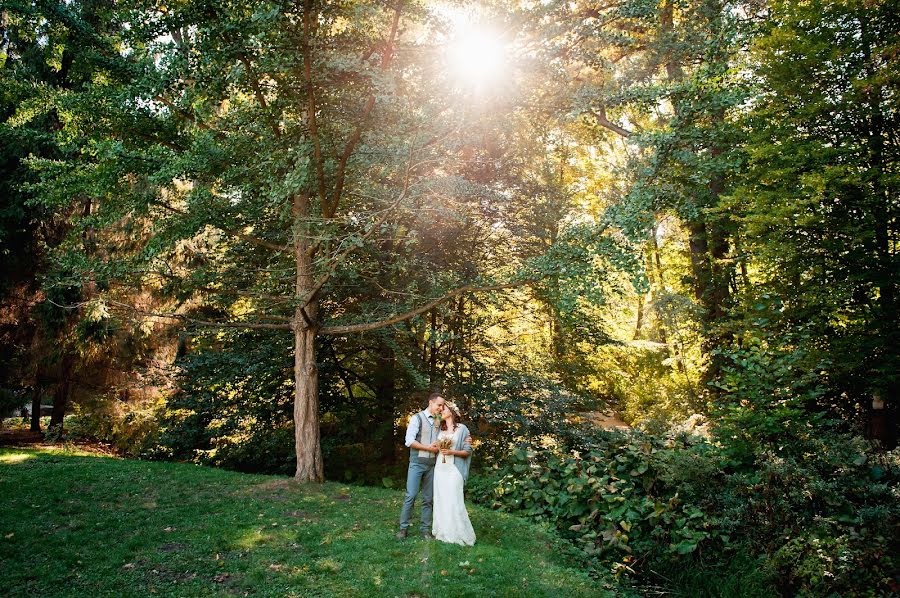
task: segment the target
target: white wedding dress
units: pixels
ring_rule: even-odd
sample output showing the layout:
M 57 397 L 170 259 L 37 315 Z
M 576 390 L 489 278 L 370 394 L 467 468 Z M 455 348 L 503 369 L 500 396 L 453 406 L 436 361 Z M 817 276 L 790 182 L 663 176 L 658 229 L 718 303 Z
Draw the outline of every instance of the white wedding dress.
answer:
M 448 455 L 444 464 L 444 455 L 438 454 L 434 474 L 433 515 L 433 526 L 432 533 L 436 539 L 445 542 L 466 545 L 474 545 L 476 537 L 465 507 L 463 493 L 464 481 L 454 462 L 457 457 Z M 444 431 L 440 433 L 439 438 L 451 438 L 456 446 L 456 436 L 461 432 L 458 428 L 453 436 Z

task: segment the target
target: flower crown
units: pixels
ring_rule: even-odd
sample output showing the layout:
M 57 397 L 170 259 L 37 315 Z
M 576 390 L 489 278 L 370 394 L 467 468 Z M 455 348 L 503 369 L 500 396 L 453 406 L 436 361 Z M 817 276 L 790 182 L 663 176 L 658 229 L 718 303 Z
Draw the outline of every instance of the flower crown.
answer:
M 457 420 L 461 419 L 461 413 L 458 407 L 454 402 L 445 400 L 444 405 L 453 413 Z

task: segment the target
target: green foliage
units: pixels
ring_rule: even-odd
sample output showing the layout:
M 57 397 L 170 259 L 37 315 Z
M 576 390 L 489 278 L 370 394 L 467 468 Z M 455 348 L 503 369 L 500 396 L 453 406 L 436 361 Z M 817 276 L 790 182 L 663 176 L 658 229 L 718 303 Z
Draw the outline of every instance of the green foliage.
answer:
M 131 457 L 145 457 L 155 450 L 159 428 L 159 422 L 153 407 L 134 403 L 113 403 L 95 398 L 94 400 L 84 401 L 75 406 L 72 414 L 66 416 L 64 422 L 67 438 L 73 440 L 88 440 L 108 444 L 116 453 Z
M 699 591 L 704 582 L 683 573 L 686 569 L 716 575 L 727 572 L 730 582 L 744 579 L 746 595 L 768 595 L 774 589 L 789 595 L 865 595 L 873 589 L 888 592 L 897 563 L 900 479 L 897 456 L 877 453 L 859 439 L 820 431 L 816 437 L 783 431 L 778 452 L 761 449 L 752 462 L 737 464 L 729 450 L 694 437 L 682 436 L 665 438 L 641 433 L 607 433 L 574 429 L 566 438 L 542 445 L 520 446 L 475 485 L 475 496 L 490 505 L 549 523 L 579 547 L 594 569 L 641 578 L 658 574 Z M 743 563 L 744 569 L 735 569 L 734 562 Z
M 566 422 L 569 416 L 589 408 L 592 402 L 583 395 L 572 393 L 545 375 L 536 375 L 515 370 L 499 369 L 483 369 L 470 383 L 459 385 L 454 391 L 465 397 L 467 417 L 473 420 L 473 433 L 479 439 L 474 457 L 476 465 L 489 465 L 503 460 L 518 445 L 531 439 L 544 438 L 551 442 L 570 431 L 572 427 Z
M 495 506 L 549 522 L 579 546 L 596 568 L 608 568 L 618 573 L 634 571 L 635 561 L 675 559 L 698 550 L 719 550 L 728 545 L 728 537 L 723 539 L 717 519 L 704 512 L 702 506 L 685 500 L 679 493 L 685 492 L 673 478 L 679 470 L 673 461 L 682 457 L 680 451 L 692 451 L 707 473 L 716 471 L 709 446 L 684 437 L 666 441 L 647 435 L 573 430 L 570 439 L 580 448 L 573 450 L 563 446 L 517 448 L 495 473 L 497 480 L 483 499 Z
M 251 472 L 291 473 L 295 466 L 293 450 L 291 356 L 290 337 L 272 338 L 264 331 L 229 331 L 208 334 L 193 339 L 194 349 L 178 361 L 180 388 L 157 409 L 160 426 L 158 442 L 151 454 L 156 458 L 171 458 Z
M 829 419 L 819 403 L 827 391 L 829 362 L 827 358 L 809 350 L 811 336 L 800 329 L 782 338 L 772 339 L 764 337 L 765 329 L 760 327 L 757 335 L 744 337 L 742 345 L 719 351 L 726 359 L 721 378 L 715 383 L 725 392 L 715 408 L 717 424 L 716 433 L 728 451 L 738 460 L 753 460 L 756 451 L 763 447 L 777 451 L 786 436 L 799 434 L 808 439 L 836 425 L 835 421 Z
M 900 156 L 897 88 L 900 78 L 896 60 L 889 59 L 900 40 L 893 2 L 862 3 L 851 0 L 815 0 L 811 2 L 774 1 L 749 47 L 758 99 L 739 121 L 748 134 L 746 148 L 748 171 L 722 208 L 737 217 L 752 284 L 744 287 L 734 328 L 736 335 L 756 336 L 755 326 L 765 326 L 765 344 L 774 355 L 785 355 L 798 347 L 810 356 L 808 371 L 821 371 L 825 400 L 818 402 L 831 416 L 853 421 L 876 391 L 896 407 L 897 374 L 900 370 L 897 297 L 898 254 L 890 239 L 897 235 L 898 186 L 897 165 Z
M 621 415 L 625 422 L 643 428 L 662 430 L 685 420 L 694 414 L 707 412 L 707 406 L 703 397 L 689 373 L 679 367 L 678 357 L 672 357 L 665 345 L 644 341 L 637 341 L 624 344 L 610 345 L 597 350 L 592 357 L 592 363 L 596 369 L 596 389 Z

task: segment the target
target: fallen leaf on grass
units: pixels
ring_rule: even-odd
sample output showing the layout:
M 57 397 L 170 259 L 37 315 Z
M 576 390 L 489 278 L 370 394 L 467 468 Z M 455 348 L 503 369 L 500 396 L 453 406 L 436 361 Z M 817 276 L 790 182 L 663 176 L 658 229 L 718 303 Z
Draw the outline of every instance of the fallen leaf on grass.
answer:
M 223 573 L 217 575 L 213 577 L 213 581 L 217 583 L 223 583 L 230 579 L 231 575 L 227 573 Z
M 136 565 L 133 563 L 126 563 L 122 568 L 127 570 L 134 569 Z
M 15 534 L 13 533 L 9 533 L 5 535 L 6 540 L 7 539 L 10 539 L 14 537 Z

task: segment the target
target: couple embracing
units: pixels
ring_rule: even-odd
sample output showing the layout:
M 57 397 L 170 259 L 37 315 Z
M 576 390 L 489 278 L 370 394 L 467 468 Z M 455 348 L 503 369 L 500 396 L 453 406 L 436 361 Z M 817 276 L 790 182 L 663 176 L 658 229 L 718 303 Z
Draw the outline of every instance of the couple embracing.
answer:
M 415 501 L 418 495 L 422 494 L 422 521 L 421 534 L 427 539 L 433 538 L 446 542 L 473 546 L 475 539 L 475 534 L 467 513 L 463 498 L 463 487 L 468 474 L 472 451 L 472 439 L 466 426 L 460 423 L 460 411 L 454 403 L 447 401 L 437 392 L 429 397 L 427 407 L 410 418 L 404 442 L 410 449 L 406 494 L 400 518 L 400 530 L 397 534 L 397 538 L 406 538 Z

